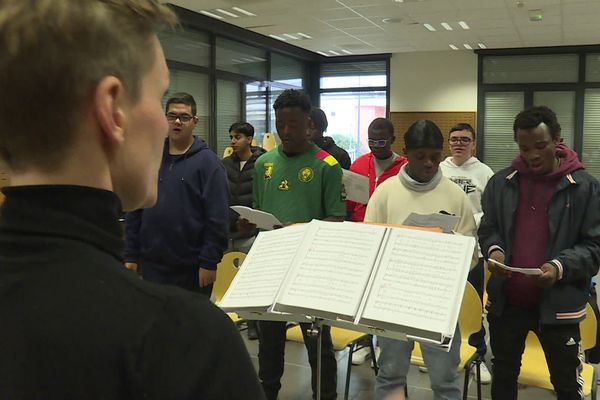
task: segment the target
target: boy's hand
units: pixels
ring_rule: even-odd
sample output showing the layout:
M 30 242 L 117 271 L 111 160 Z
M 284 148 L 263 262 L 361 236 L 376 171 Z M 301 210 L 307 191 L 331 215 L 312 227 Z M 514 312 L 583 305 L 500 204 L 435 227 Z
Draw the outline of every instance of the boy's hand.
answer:
M 256 224 L 254 224 L 250 223 L 247 219 L 243 218 L 239 218 L 237 222 L 237 224 L 239 232 L 244 233 L 249 233 L 253 231 L 257 228 Z
M 540 268 L 542 271 L 542 275 L 528 276 L 531 280 L 532 279 L 537 286 L 546 289 L 552 287 L 557 280 L 558 276 L 557 270 L 555 266 L 549 263 L 544 263 Z
M 488 268 L 492 275 L 504 279 L 511 277 L 511 271 L 506 270 L 496 265 L 492 262 L 487 262 Z M 505 255 L 502 251 L 498 250 L 493 250 L 488 259 L 494 260 L 503 264 L 504 264 L 505 260 Z
M 215 282 L 216 278 L 217 271 L 215 270 L 211 270 L 200 268 L 199 271 L 199 283 L 200 287 L 204 287 L 209 285 Z

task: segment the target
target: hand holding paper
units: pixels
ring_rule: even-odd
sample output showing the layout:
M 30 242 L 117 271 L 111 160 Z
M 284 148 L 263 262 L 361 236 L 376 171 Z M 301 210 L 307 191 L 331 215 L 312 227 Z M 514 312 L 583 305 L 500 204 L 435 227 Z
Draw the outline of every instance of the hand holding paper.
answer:
M 249 222 L 256 225 L 258 229 L 270 230 L 274 229 L 274 225 L 283 225 L 276 217 L 269 213 L 262 211 L 253 209 L 249 207 L 243 206 L 231 206 L 230 208 L 240 215 L 240 218 L 246 219 Z
M 541 269 L 539 268 L 528 268 L 514 267 L 508 266 L 491 258 L 490 257 L 487 261 L 492 263 L 496 266 L 508 271 L 521 273 L 525 275 L 536 276 L 542 275 L 543 273 Z

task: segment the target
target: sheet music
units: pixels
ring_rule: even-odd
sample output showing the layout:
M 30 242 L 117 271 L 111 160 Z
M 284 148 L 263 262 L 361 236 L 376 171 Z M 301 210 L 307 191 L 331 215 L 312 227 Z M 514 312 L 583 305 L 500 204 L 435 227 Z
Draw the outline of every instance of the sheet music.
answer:
M 369 181 L 368 177 L 358 174 L 354 172 L 343 169 L 343 182 L 346 194 L 346 198 L 349 200 L 364 204 L 367 204 L 369 199 Z
M 357 312 L 382 241 L 386 228 L 380 226 L 349 223 L 311 221 L 305 239 L 298 253 L 302 255 L 296 261 L 274 309 L 288 310 L 284 306 L 316 310 L 314 316 L 322 316 L 321 312 L 353 317 Z
M 259 233 L 252 247 L 240 269 L 220 303 L 221 308 L 234 311 L 239 308 L 262 307 L 267 308 L 272 305 L 298 248 L 299 244 L 306 229 L 307 225 L 300 225 Z
M 274 225 L 283 225 L 275 216 L 270 213 L 244 206 L 231 206 L 230 208 L 240 215 L 240 217 L 247 219 L 250 223 L 258 225 L 257 228 L 267 230 L 272 230 Z
M 449 233 L 453 231 L 459 221 L 459 216 L 437 213 L 426 215 L 416 213 L 412 212 L 403 222 L 402 225 L 410 226 L 423 227 L 437 227 L 442 228 L 444 233 Z
M 465 283 L 475 244 L 474 238 L 470 237 L 396 228 L 392 228 L 373 285 L 370 289 L 361 318 L 380 321 L 412 327 L 433 332 L 452 335 L 458 317 Z

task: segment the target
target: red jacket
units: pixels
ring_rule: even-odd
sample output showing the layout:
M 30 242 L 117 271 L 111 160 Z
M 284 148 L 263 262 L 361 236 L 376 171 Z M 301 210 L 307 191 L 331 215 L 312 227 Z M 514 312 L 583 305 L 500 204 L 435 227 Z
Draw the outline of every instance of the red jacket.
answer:
M 396 176 L 399 172 L 401 167 L 407 162 L 406 158 L 399 156 L 377 179 L 372 153 L 368 153 L 355 160 L 350 167 L 350 171 L 369 177 L 369 196 L 371 196 L 378 185 L 393 176 Z M 357 222 L 362 222 L 364 219 L 366 211 L 366 205 L 348 200 L 346 203 L 348 212 L 351 213 L 351 220 Z

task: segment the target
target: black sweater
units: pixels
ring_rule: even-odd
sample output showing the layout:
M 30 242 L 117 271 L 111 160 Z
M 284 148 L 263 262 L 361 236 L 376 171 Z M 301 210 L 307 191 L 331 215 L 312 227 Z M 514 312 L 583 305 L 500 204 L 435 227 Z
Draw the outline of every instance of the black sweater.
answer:
M 262 399 L 263 395 L 251 362 L 237 331 L 227 316 L 202 296 L 172 287 L 160 286 L 145 282 L 123 267 L 121 231 L 117 221 L 120 209 L 119 199 L 111 192 L 75 186 L 37 186 L 3 189 L 6 199 L 0 214 L 0 398 L 8 399 Z

